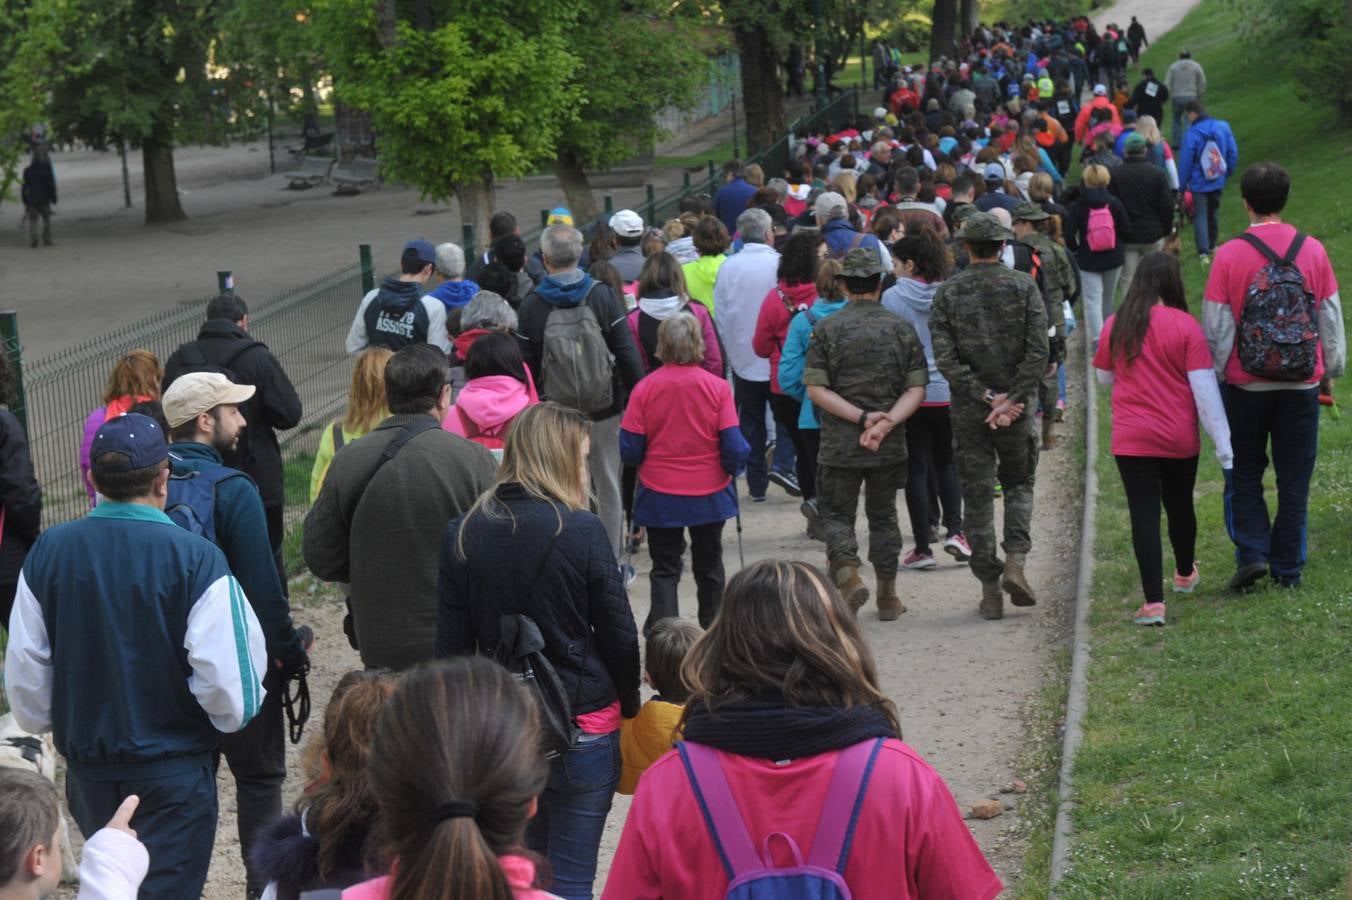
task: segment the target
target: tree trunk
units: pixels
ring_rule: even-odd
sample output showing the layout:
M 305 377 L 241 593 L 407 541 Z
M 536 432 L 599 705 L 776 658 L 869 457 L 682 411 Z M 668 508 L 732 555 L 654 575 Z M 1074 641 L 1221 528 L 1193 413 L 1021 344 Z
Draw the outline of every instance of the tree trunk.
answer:
M 158 125 L 149 137 L 142 139 L 142 152 L 145 201 L 145 224 L 155 224 L 184 220 L 186 216 L 179 199 L 176 181 L 172 144 L 166 128 Z
M 397 37 L 397 12 L 395 0 L 376 0 L 377 37 L 382 47 L 388 49 L 395 45 Z
M 492 172 L 484 174 L 480 180 L 456 183 L 454 190 L 460 205 L 462 225 L 472 225 L 476 247 L 467 246 L 463 248 L 467 259 L 485 247 L 489 239 L 489 222 L 494 210 L 495 192 Z
M 600 213 L 586 173 L 577 155 L 567 148 L 561 148 L 554 162 L 553 167 L 573 217 L 574 222 L 580 225 L 593 219 Z
M 960 0 L 960 26 L 962 38 L 970 38 L 979 26 L 980 8 L 979 0 Z
M 929 57 L 930 61 L 936 61 L 942 56 L 953 57 L 956 51 L 954 32 L 957 22 L 957 0 L 935 0 L 932 18 L 932 28 Z
M 748 24 L 733 30 L 740 57 L 748 155 L 752 155 L 769 146 L 784 136 L 787 127 L 784 108 L 783 87 L 778 77 L 778 61 L 774 46 L 764 26 Z

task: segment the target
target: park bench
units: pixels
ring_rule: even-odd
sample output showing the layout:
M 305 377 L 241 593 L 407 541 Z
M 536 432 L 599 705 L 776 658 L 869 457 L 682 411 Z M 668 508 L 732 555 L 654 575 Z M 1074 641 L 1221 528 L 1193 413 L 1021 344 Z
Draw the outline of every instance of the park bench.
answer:
M 311 133 L 303 136 L 303 145 L 299 147 L 293 147 L 288 151 L 293 155 L 308 155 L 313 153 L 330 149 L 334 136 L 333 132 L 326 133 Z
M 330 178 L 331 183 L 335 185 L 335 194 L 356 194 L 369 187 L 379 183 L 379 162 L 374 159 L 362 158 L 342 161 L 334 170 Z
M 334 164 L 334 159 L 327 157 L 307 156 L 302 159 L 300 167 L 286 174 L 290 181 L 288 187 L 292 189 L 305 189 L 310 188 L 327 180 Z

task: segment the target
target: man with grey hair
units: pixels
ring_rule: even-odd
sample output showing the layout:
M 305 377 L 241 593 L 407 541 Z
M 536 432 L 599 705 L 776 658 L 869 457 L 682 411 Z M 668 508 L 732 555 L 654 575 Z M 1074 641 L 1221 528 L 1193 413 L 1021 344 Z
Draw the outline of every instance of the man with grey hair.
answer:
M 530 368 L 541 396 L 586 413 L 592 421 L 589 463 L 600 516 L 617 559 L 622 549 L 623 522 L 619 428 L 626 395 L 644 375 L 644 369 L 628 325 L 623 303 L 610 286 L 593 279 L 577 267 L 583 244 L 582 233 L 570 225 L 553 225 L 542 234 L 540 247 L 547 275 L 522 301 L 518 313 L 524 360 Z
M 752 450 L 747 465 L 747 482 L 752 501 L 765 501 L 769 478 L 765 456 L 767 414 L 771 393 L 769 360 L 755 354 L 752 341 L 762 304 L 767 295 L 776 288 L 780 254 L 772 248 L 772 219 L 763 209 L 753 208 L 742 212 L 734 222 L 743 242 L 742 250 L 727 259 L 719 269 L 714 287 L 715 323 L 733 372 L 734 390 L 741 430 Z
M 892 265 L 890 254 L 875 235 L 857 231 L 850 222 L 848 201 L 842 195 L 833 191 L 827 191 L 818 196 L 813 207 L 817 224 L 828 247 L 828 254 L 831 258 L 843 260 L 850 250 L 860 247 L 870 249 L 877 253 L 885 271 L 891 271 Z
M 453 352 L 451 356 L 451 383 L 457 393 L 467 382 L 464 365 L 471 347 L 478 338 L 490 333 L 499 332 L 521 337 L 517 334 L 518 316 L 507 300 L 497 293 L 482 288 L 460 312 L 452 340 Z M 524 356 L 525 350 L 524 341 L 520 345 Z
M 435 249 L 434 275 L 442 282 L 427 295 L 442 301 L 448 313 L 464 307 L 481 288 L 476 282 L 465 279 L 465 255 L 461 247 L 453 243 L 448 242 L 437 245 Z
M 892 145 L 886 141 L 880 140 L 872 145 L 866 173 L 880 179 L 884 177 L 888 171 L 891 164 L 893 151 Z

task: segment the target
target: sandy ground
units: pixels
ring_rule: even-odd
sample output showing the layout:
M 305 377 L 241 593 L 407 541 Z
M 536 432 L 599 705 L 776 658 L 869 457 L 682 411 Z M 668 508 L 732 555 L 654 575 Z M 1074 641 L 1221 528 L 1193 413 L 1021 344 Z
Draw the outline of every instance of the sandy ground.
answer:
M 1153 40 L 1175 27 L 1196 4 L 1197 0 L 1120 0 L 1109 7 L 1094 11 L 1091 15 L 1092 21 L 1101 28 L 1109 23 L 1116 23 L 1125 28 L 1129 25 L 1131 19 L 1134 15 L 1146 29 L 1147 40 Z M 1163 72 L 1158 72 L 1159 77 L 1163 77 Z

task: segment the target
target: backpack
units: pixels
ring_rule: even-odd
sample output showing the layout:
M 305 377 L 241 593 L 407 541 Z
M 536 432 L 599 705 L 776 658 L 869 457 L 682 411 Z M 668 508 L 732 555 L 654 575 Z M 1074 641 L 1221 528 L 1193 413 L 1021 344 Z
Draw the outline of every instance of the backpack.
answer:
M 793 838 L 781 831 L 767 834 L 759 847 L 747 830 L 714 749 L 686 741 L 676 744 L 710 835 L 728 878 L 727 900 L 851 900 L 853 894 L 843 878 L 864 795 L 884 739 L 880 738 L 852 745 L 839 753 L 807 861 Z M 776 837 L 790 850 L 796 865 L 776 869 L 770 851 Z
M 1114 250 L 1117 245 L 1116 225 L 1110 206 L 1105 204 L 1104 206 L 1090 209 L 1088 217 L 1086 232 L 1086 244 L 1091 252 L 1105 252 Z
M 1204 178 L 1208 181 L 1214 181 L 1222 178 L 1227 174 L 1228 168 L 1224 155 L 1216 141 L 1212 138 L 1208 138 L 1203 148 L 1199 162 L 1201 166 Z
M 232 478 L 241 477 L 252 481 L 246 473 L 223 465 L 218 465 L 203 469 L 180 474 L 172 472 L 168 482 L 168 495 L 164 510 L 171 520 L 189 532 L 204 537 L 215 545 L 217 538 L 214 517 L 214 508 L 217 486 L 221 483 Z
M 842 260 L 847 256 L 849 252 L 860 247 L 866 235 L 862 232 L 856 232 L 848 246 L 843 251 L 829 250 L 829 256 L 831 259 Z
M 1280 258 L 1262 241 L 1246 231 L 1238 236 L 1263 255 L 1268 262 L 1254 276 L 1246 292 L 1237 330 L 1237 356 L 1241 369 L 1248 374 L 1270 381 L 1301 382 L 1309 380 L 1315 373 L 1319 338 L 1316 300 L 1295 260 L 1306 236 L 1297 231 L 1285 256 Z
M 588 414 L 607 409 L 614 400 L 613 370 L 615 362 L 598 319 L 589 302 L 595 282 L 577 306 L 564 308 L 555 308 L 548 313 L 543 335 L 542 365 L 543 385 L 548 399 Z
M 177 378 L 184 374 L 199 372 L 206 372 L 223 374 L 233 382 L 239 384 L 243 383 L 231 367 L 242 354 L 255 347 L 264 346 L 261 342 L 253 340 L 238 341 L 236 346 L 220 360 L 215 362 L 209 361 L 201 346 L 201 342 L 195 340 L 183 344 L 179 347 L 178 352 L 182 366 Z

